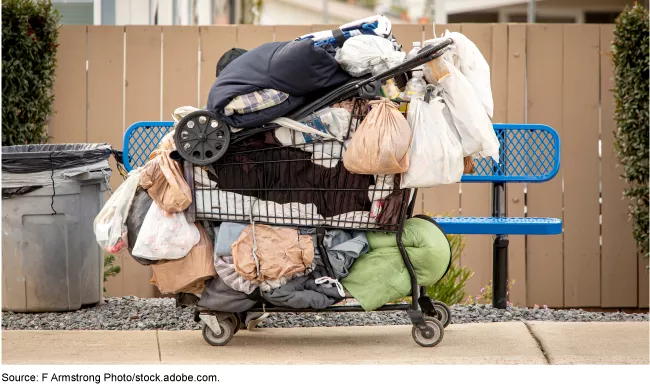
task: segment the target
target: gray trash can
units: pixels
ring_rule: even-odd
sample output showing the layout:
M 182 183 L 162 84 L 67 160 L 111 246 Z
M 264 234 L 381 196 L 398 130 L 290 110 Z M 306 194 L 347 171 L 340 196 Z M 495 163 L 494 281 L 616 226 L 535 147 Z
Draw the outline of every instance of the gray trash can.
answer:
M 63 144 L 59 145 L 31 145 L 2 147 L 3 212 L 2 225 L 2 310 L 21 312 L 69 311 L 101 302 L 103 293 L 103 263 L 104 253 L 95 240 L 92 222 L 105 203 L 111 170 L 108 161 L 112 150 L 108 144 Z

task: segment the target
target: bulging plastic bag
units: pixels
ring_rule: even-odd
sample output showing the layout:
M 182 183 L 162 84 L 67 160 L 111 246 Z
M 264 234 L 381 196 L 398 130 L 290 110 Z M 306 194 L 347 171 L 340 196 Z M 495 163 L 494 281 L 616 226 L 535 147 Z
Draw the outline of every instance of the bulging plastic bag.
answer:
M 468 80 L 489 117 L 493 118 L 493 111 L 494 107 L 491 86 L 490 67 L 478 48 L 471 40 L 461 33 L 445 31 L 445 34 L 440 38 L 431 40 L 431 44 L 435 44 L 447 39 L 452 39 L 453 43 L 445 54 L 444 57 L 458 69 L 459 69 Z M 425 71 L 425 76 L 429 82 L 433 82 L 430 78 L 431 72 Z
M 469 81 L 459 70 L 445 59 L 440 63 L 448 73 L 438 79 L 443 91 L 442 96 L 453 120 L 454 125 L 460 138 L 464 156 L 469 156 L 477 154 L 483 157 L 491 157 L 495 162 L 499 162 L 499 142 L 490 120 Z
M 348 39 L 337 53 L 335 58 L 343 69 L 351 75 L 357 77 L 370 73 L 374 75 L 385 71 L 402 63 L 407 55 L 401 51 L 396 51 L 392 42 L 382 37 L 370 35 L 359 35 Z
M 415 99 L 410 102 L 408 118 L 408 122 L 414 130 L 413 138 L 411 147 L 410 166 L 407 172 L 402 175 L 401 188 L 424 188 L 459 182 L 463 174 L 464 167 L 462 146 L 447 124 L 442 112 L 444 107 L 441 98 L 436 98 L 428 103 L 421 99 Z
M 108 253 L 117 253 L 128 245 L 127 230 L 125 223 L 138 186 L 141 180 L 141 169 L 134 169 L 109 199 L 94 220 L 93 226 L 98 244 Z
M 188 223 L 183 213 L 169 213 L 160 208 L 155 202 L 151 205 L 144 220 L 133 249 L 132 254 L 139 257 L 151 260 L 172 259 L 179 259 L 187 255 L 192 248 L 200 241 L 200 234 L 196 225 Z
M 343 160 L 345 168 L 352 173 L 380 175 L 393 174 L 399 174 L 407 171 L 409 167 L 410 149 L 412 134 L 412 130 L 407 121 L 398 109 L 396 104 L 387 99 L 383 99 L 370 102 L 371 110 L 362 122 L 351 140 L 348 148 L 343 155 Z
M 192 194 L 190 188 L 185 180 L 179 164 L 170 157 L 171 151 L 165 150 L 159 153 L 155 158 L 147 162 L 143 168 L 140 186 L 142 186 L 159 206 L 166 211 L 172 213 L 184 211 L 192 202 Z

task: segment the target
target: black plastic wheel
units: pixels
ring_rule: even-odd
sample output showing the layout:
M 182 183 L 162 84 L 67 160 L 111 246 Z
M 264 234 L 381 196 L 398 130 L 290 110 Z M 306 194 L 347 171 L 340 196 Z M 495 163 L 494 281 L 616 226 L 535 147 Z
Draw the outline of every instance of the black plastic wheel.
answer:
M 233 335 L 237 333 L 240 330 L 241 324 L 240 318 L 238 314 L 234 313 L 230 315 L 228 319 L 234 327 L 234 330 Z
M 444 303 L 436 300 L 432 300 L 431 302 L 435 313 L 427 313 L 427 315 L 432 316 L 439 320 L 445 328 L 450 324 L 452 319 L 451 316 L 451 311 L 449 307 Z
M 414 325 L 412 328 L 412 336 L 417 344 L 423 347 L 433 347 L 441 342 L 444 336 L 444 328 L 441 322 L 437 319 L 429 316 L 425 316 L 424 318 L 427 329 L 426 331 L 422 331 Z
M 221 329 L 221 332 L 218 334 L 213 331 L 206 323 L 202 329 L 202 334 L 205 341 L 211 345 L 216 346 L 224 346 L 228 344 L 234 335 L 234 328 L 231 323 L 229 319 L 222 321 L 218 322 Z
M 179 121 L 175 129 L 174 138 L 177 152 L 183 159 L 195 165 L 204 166 L 211 164 L 223 156 L 227 150 L 230 140 L 230 131 L 227 125 L 219 121 L 214 113 L 204 110 L 200 110 L 189 113 Z

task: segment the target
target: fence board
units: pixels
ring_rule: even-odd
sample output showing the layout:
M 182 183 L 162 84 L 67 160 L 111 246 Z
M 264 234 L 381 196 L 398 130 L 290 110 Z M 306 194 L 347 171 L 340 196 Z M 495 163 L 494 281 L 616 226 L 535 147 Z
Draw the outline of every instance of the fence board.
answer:
M 138 121 L 147 121 L 168 120 L 168 117 L 162 115 L 160 99 L 161 95 L 161 27 L 137 26 L 126 26 L 125 104 L 125 123 L 126 127 Z
M 330 30 L 338 29 L 340 26 L 339 24 L 312 24 L 310 30 L 311 28 L 311 32 L 316 32 Z
M 552 127 L 562 136 L 562 100 L 563 96 L 562 79 L 563 64 L 562 57 L 563 25 L 527 25 L 527 91 L 528 123 L 546 124 Z M 562 307 L 564 290 L 563 275 L 563 235 L 554 236 L 531 236 L 527 238 L 527 297 L 529 303 L 545 304 L 551 307 Z M 562 170 L 552 181 L 539 184 L 528 184 L 527 197 L 528 217 L 551 217 L 562 218 Z
M 87 31 L 88 53 L 87 94 L 87 123 L 87 142 L 92 143 L 108 143 L 118 149 L 122 149 L 123 115 L 123 107 L 122 103 L 124 79 L 123 72 L 124 27 L 112 26 L 89 26 Z M 107 293 L 112 294 L 125 293 L 124 276 L 112 278 L 106 283 Z M 111 179 L 111 188 L 116 189 L 119 185 L 121 178 L 117 172 L 115 161 L 111 157 L 110 162 L 113 173 Z M 117 256 L 115 264 L 128 271 L 128 262 Z
M 307 25 L 299 25 L 293 26 L 283 25 L 279 25 L 274 27 L 274 41 L 291 41 L 301 36 L 312 32 L 311 26 Z
M 200 40 L 200 76 L 199 87 L 200 105 L 197 107 L 202 107 L 206 105 L 209 91 L 216 78 L 216 65 L 222 55 L 232 48 L 241 48 L 236 46 L 237 30 L 235 26 L 204 26 L 199 28 Z
M 422 43 L 423 39 L 423 25 L 396 24 L 392 26 L 392 32 L 399 44 L 401 44 L 404 52 L 408 53 L 413 47 L 413 42 L 418 42 Z
M 86 81 L 86 57 L 87 53 L 86 40 L 87 26 L 64 25 L 59 28 L 57 57 L 56 77 L 53 89 L 55 97 L 53 105 L 53 115 L 48 128 L 48 134 L 52 137 L 50 143 L 82 143 L 87 142 L 86 122 Z
M 649 308 L 650 288 L 649 271 L 647 267 L 649 263 L 648 259 L 638 258 L 638 292 L 639 290 L 638 299 L 638 307 L 643 308 Z
M 627 185 L 621 177 L 624 171 L 618 164 L 618 160 L 614 148 L 614 133 L 616 126 L 614 119 L 614 100 L 611 90 L 614 86 L 613 79 L 613 69 L 610 44 L 613 39 L 613 25 L 605 25 L 600 27 L 600 69 L 601 123 L 602 157 L 601 161 L 602 175 L 602 214 L 601 299 L 601 307 L 636 307 L 638 300 L 637 254 L 635 241 L 633 237 L 633 228 L 627 217 L 629 200 L 623 200 L 623 191 Z
M 449 24 L 444 24 L 434 25 L 433 28 L 429 25 L 425 26 L 424 33 L 424 40 L 434 39 L 434 27 L 435 31 L 437 37 L 441 37 L 447 29 L 451 32 L 461 32 L 462 25 L 458 23 L 451 23 Z
M 125 116 L 126 128 L 137 121 L 154 120 L 169 120 L 170 116 L 163 116 L 161 109 L 161 40 L 162 28 L 155 26 L 126 26 L 126 33 Z M 120 276 L 124 284 L 124 288 L 120 295 L 133 295 L 141 297 L 153 297 L 158 295 L 156 288 L 148 283 L 152 275 L 151 267 L 142 266 L 133 260 L 127 253 L 123 258 Z
M 163 35 L 163 47 L 162 86 L 163 100 L 162 109 L 163 121 L 171 120 L 171 115 L 176 108 L 183 106 L 195 106 L 199 103 L 198 96 L 198 56 L 199 32 L 198 27 L 183 27 L 162 27 Z
M 237 26 L 237 42 L 236 47 L 250 50 L 259 46 L 265 43 L 272 42 L 273 40 L 273 26 L 242 25 Z
M 481 288 L 487 285 L 492 278 L 492 243 L 493 237 L 489 235 L 473 235 L 466 238 L 466 245 L 461 257 L 461 263 L 474 271 L 474 276 L 467 282 L 466 289 L 467 293 L 474 296 L 479 295 Z M 460 201 L 463 216 L 482 217 L 489 217 L 491 213 L 491 184 L 481 183 L 463 183 L 461 187 Z M 474 42 L 488 63 L 492 64 L 493 44 L 493 26 L 489 24 L 461 24 L 461 32 Z M 497 42 L 501 49 L 507 45 L 507 41 Z M 491 64 L 492 74 L 496 72 Z M 497 88 L 501 89 L 503 85 L 499 84 Z M 493 84 L 493 90 L 497 89 Z
M 526 97 L 525 87 L 526 77 L 526 26 L 512 24 L 507 26 L 508 30 L 507 93 L 507 100 L 506 123 L 525 123 Z M 509 280 L 514 280 L 515 282 L 510 291 L 509 298 L 510 302 L 516 305 L 527 306 L 526 292 L 526 236 L 509 236 L 508 260 Z M 506 184 L 507 210 L 508 216 L 517 217 L 524 217 L 524 209 L 525 199 L 524 184 Z M 500 108 L 497 104 L 495 98 L 495 119 Z
M 572 160 L 564 165 L 564 307 L 600 307 L 600 278 L 599 171 L 598 141 L 599 137 L 599 33 L 597 25 L 576 25 L 564 25 L 563 80 L 563 121 L 562 126 L 571 131 L 571 135 L 563 135 L 562 158 Z

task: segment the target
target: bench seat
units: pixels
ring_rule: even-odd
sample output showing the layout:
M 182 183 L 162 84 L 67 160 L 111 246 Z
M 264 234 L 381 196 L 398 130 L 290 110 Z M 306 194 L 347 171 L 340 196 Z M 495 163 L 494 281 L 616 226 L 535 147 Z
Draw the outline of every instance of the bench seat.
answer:
M 506 217 L 502 218 L 492 217 L 433 217 L 447 234 L 476 234 L 499 235 L 556 235 L 562 233 L 562 223 L 561 219 L 549 218 L 515 217 Z

